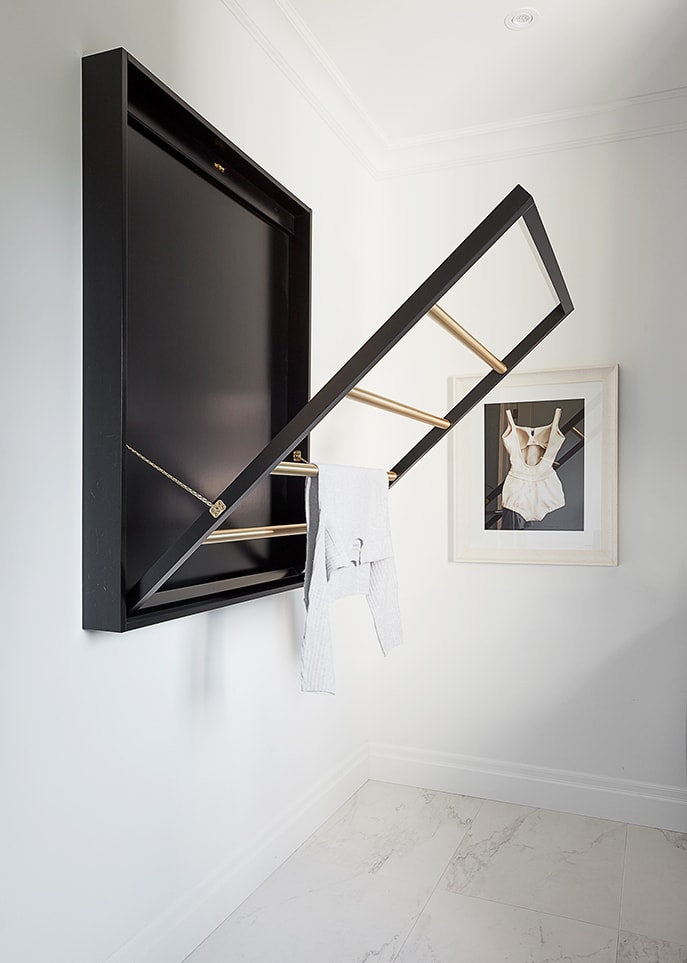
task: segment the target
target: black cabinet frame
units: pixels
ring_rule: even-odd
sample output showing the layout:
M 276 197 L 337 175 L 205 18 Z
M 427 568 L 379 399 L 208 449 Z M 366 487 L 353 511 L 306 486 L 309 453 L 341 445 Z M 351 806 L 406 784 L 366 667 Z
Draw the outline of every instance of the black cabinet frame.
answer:
M 126 594 L 204 508 L 200 502 L 131 453 L 131 447 L 213 502 L 227 483 L 309 400 L 311 211 L 160 82 L 122 48 L 83 58 L 83 74 L 83 623 L 86 628 L 119 631 L 302 585 L 306 538 L 299 536 L 251 544 L 207 546 L 169 579 L 162 590 L 133 612 Z M 298 479 L 266 478 L 246 511 L 244 524 L 261 525 L 304 520 L 303 481 Z M 201 216 L 214 223 L 206 238 Z M 298 446 L 307 459 L 307 438 Z

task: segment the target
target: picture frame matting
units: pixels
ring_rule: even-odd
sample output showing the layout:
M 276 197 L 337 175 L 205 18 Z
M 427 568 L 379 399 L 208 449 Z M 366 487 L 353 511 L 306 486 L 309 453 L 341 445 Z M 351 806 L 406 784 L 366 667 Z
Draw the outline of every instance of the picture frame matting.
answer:
M 510 373 L 462 421 L 452 433 L 450 467 L 450 561 L 547 564 L 617 565 L 617 413 L 618 365 L 601 365 L 582 368 Z M 534 484 L 534 505 L 522 510 L 527 519 L 503 505 L 515 503 L 513 492 L 518 479 L 506 480 L 513 465 L 501 435 L 513 424 L 524 443 L 526 436 L 519 425 L 533 429 L 539 440 L 548 439 L 547 426 L 554 423 L 560 408 L 559 426 L 566 438 L 552 445 L 554 477 L 548 479 L 554 494 L 543 495 Z M 456 404 L 480 379 L 474 376 L 457 376 L 450 379 L 451 404 Z M 560 487 L 565 497 L 555 496 Z

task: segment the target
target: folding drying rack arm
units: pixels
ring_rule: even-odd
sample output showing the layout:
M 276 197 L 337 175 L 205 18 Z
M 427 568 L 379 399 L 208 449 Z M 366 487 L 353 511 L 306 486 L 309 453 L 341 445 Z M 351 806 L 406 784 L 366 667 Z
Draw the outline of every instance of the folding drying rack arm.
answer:
M 511 370 L 573 310 L 572 301 L 532 196 L 517 185 L 406 301 L 231 482 L 220 495 L 216 504 L 221 503 L 217 517 L 205 510 L 184 533 L 146 572 L 127 594 L 127 609 L 135 613 L 234 511 L 259 483 L 263 481 L 419 320 L 433 308 L 437 301 L 522 217 L 559 302 L 503 360 L 505 372 L 491 371 L 445 417 L 452 428 Z M 434 427 L 393 468 L 396 477 L 392 485 L 446 434 L 446 429 Z

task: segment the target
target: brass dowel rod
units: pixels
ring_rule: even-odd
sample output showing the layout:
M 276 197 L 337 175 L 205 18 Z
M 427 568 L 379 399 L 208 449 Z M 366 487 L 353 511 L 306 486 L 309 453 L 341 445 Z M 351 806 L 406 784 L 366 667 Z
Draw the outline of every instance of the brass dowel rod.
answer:
M 305 462 L 282 462 L 272 471 L 272 475 L 312 477 L 318 475 L 318 469 L 317 465 Z M 390 482 L 396 479 L 396 473 L 389 471 L 386 473 Z
M 286 462 L 281 462 L 272 472 L 273 475 L 312 477 L 318 475 L 318 469 L 316 465 L 305 462 L 298 463 Z
M 260 539 L 284 536 L 301 535 L 306 534 L 307 528 L 305 523 L 280 525 L 260 527 L 228 529 L 217 529 L 206 538 L 204 544 L 214 544 L 256 539 Z
M 486 363 L 495 371 L 500 374 L 506 374 L 507 366 L 496 357 L 437 304 L 430 308 L 429 313 L 431 317 L 445 328 Z
M 362 389 L 354 388 L 348 394 L 349 398 L 419 421 L 444 429 L 450 428 L 451 424 L 448 420 Z

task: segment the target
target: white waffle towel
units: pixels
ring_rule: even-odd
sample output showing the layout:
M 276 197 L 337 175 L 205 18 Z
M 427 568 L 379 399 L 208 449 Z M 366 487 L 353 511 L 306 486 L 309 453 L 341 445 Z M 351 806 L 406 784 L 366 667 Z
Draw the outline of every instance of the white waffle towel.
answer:
M 306 480 L 307 541 L 305 579 L 306 620 L 301 652 L 301 686 L 303 690 L 335 693 L 335 679 L 328 603 L 350 595 L 365 595 L 372 614 L 377 636 L 384 655 L 402 640 L 397 582 L 388 512 L 388 479 L 385 470 L 332 465 L 318 465 L 318 475 Z

